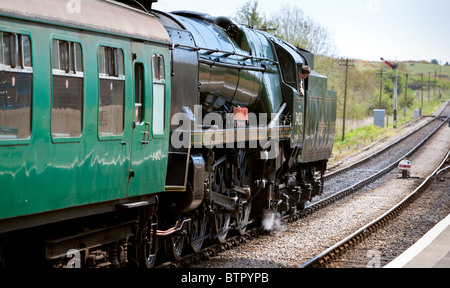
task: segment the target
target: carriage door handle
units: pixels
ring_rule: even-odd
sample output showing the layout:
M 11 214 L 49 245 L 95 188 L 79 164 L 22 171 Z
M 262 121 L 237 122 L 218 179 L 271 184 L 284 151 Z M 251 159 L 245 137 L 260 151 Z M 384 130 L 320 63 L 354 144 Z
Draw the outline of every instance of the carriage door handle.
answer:
M 144 134 L 144 140 L 140 142 L 142 143 L 140 144 L 149 144 L 150 132 L 150 124 L 149 122 L 145 122 L 145 127 L 144 131 L 141 132 Z

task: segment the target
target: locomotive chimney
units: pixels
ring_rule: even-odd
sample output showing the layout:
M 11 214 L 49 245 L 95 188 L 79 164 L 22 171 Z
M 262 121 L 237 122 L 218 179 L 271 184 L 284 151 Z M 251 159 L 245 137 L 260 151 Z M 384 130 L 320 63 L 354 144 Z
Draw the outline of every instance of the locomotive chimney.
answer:
M 145 8 L 144 10 L 151 10 L 152 8 L 152 4 L 158 2 L 158 0 L 115 0 L 117 1 L 140 9 Z
M 150 10 L 152 9 L 152 5 L 153 3 L 157 3 L 159 1 L 157 0 L 137 0 L 141 5 L 145 7 L 145 9 Z M 131 2 L 135 2 L 137 1 L 131 0 Z
M 151 0 L 147 1 L 150 2 L 148 4 L 150 9 L 152 9 L 152 5 L 153 3 L 157 3 L 159 1 L 157 0 Z

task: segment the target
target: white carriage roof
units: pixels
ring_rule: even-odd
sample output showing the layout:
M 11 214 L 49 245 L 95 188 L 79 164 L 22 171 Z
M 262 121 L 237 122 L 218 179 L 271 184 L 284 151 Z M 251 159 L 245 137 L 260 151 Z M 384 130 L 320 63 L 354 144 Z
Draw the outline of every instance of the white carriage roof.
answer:
M 54 22 L 68 25 L 84 29 L 91 29 L 104 31 L 109 33 L 120 34 L 169 43 L 170 39 L 165 29 L 153 16 L 114 1 L 104 0 L 41 0 L 37 1 L 23 0 L 0 0 L 0 13 L 33 20 Z

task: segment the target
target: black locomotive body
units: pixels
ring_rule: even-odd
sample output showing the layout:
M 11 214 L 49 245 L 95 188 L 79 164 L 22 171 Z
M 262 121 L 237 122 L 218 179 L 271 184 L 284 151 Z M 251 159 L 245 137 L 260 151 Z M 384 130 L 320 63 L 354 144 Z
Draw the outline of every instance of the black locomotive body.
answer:
M 172 104 L 171 141 L 165 193 L 160 195 L 161 202 L 160 207 L 165 223 L 161 223 L 160 231 L 170 231 L 174 234 L 164 234 L 166 246 L 176 257 L 180 257 L 187 245 L 197 252 L 205 240 L 225 241 L 228 231 L 244 234 L 249 225 L 261 225 L 265 212 L 295 216 L 297 212 L 303 210 L 307 201 L 322 193 L 324 171 L 333 146 L 336 111 L 336 92 L 327 90 L 327 78 L 313 71 L 305 82 L 306 92 L 303 97 L 299 91 L 301 67 L 308 64 L 314 70 L 314 55 L 298 48 L 265 32 L 238 25 L 228 18 L 187 11 L 168 13 L 153 11 L 170 36 L 172 48 Z

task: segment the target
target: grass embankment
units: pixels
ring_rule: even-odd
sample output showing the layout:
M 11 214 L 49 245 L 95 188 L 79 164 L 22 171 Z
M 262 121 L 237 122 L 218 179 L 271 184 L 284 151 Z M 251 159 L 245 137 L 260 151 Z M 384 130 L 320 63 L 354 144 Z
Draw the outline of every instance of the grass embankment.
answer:
M 403 112 L 401 112 L 401 116 L 398 117 L 397 128 L 394 128 L 392 118 L 389 121 L 388 125 L 384 128 L 379 127 L 372 125 L 357 128 L 346 132 L 344 141 L 342 141 L 342 128 L 337 128 L 335 139 L 332 158 L 328 161 L 330 166 L 346 158 L 354 155 L 360 153 L 364 148 L 368 148 L 376 144 L 380 141 L 391 137 L 397 134 L 400 128 L 408 122 L 414 119 L 413 115 L 408 115 L 411 113 L 407 113 L 406 117 L 403 116 Z M 445 102 L 441 101 L 436 101 L 424 104 L 422 115 L 431 115 Z

